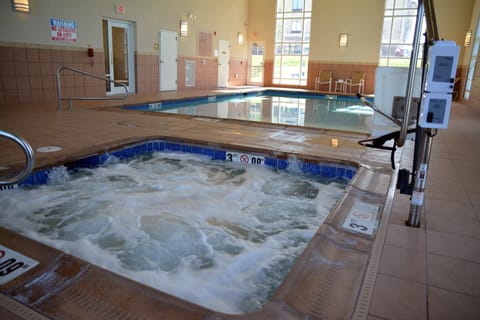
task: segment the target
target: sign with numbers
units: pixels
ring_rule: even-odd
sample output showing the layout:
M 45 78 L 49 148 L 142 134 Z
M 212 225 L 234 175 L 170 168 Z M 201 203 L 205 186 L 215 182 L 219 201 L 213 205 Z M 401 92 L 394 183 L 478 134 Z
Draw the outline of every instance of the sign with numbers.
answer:
M 1 245 L 0 246 L 0 286 L 10 281 L 38 265 L 38 262 L 19 253 Z
M 357 202 L 351 209 L 348 215 L 343 224 L 344 228 L 349 230 L 355 232 L 371 235 L 377 230 L 379 222 L 379 212 L 380 206 L 372 204 L 361 202 Z
M 227 151 L 226 154 L 226 161 L 230 161 L 245 164 L 249 164 L 264 165 L 265 161 L 265 157 L 261 156 L 254 155 L 242 153 Z

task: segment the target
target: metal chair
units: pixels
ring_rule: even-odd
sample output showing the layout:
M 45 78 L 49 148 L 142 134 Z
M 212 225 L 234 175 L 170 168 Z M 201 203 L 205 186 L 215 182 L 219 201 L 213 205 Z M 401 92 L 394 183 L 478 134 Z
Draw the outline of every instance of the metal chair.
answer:
M 352 91 L 352 87 L 354 87 L 358 86 L 358 93 L 362 93 L 364 92 L 365 74 L 364 72 L 352 72 L 352 75 L 350 79 L 346 79 L 345 84 L 345 86 L 349 88 L 349 92 L 351 93 Z
M 320 87 L 320 85 L 327 84 L 329 85 L 329 87 L 328 91 L 331 92 L 332 86 L 332 72 L 327 72 L 323 71 L 325 72 L 321 72 L 319 76 L 315 78 L 315 90 L 318 91 L 319 91 Z

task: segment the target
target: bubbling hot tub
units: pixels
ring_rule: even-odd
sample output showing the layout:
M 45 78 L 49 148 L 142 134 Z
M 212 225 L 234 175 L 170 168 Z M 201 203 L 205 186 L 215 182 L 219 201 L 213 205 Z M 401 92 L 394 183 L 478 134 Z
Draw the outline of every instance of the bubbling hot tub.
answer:
M 295 300 L 295 310 L 308 309 L 318 313 L 329 303 L 327 297 L 342 292 L 348 298 L 341 303 L 353 305 L 362 280 L 357 271 L 364 272 L 379 223 L 385 199 L 381 187 L 390 184 L 389 174 L 373 178 L 371 170 L 345 161 L 307 160 L 283 156 L 275 158 L 269 155 L 155 140 L 135 145 L 109 154 L 91 157 L 35 174 L 26 185 L 43 185 L 6 191 L 0 194 L 8 212 L 0 218 L 3 226 L 95 265 L 203 307 L 219 314 L 252 314 L 283 309 L 282 305 Z M 16 287 L 13 296 L 23 296 L 26 304 L 34 298 Z M 87 271 L 79 267 L 72 279 L 82 277 Z

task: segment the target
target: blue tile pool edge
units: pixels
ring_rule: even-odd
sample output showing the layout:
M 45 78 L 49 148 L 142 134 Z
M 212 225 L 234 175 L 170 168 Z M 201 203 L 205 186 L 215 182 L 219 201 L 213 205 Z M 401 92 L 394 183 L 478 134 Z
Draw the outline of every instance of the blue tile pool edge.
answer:
M 81 158 L 65 164 L 69 169 L 86 168 L 92 168 L 97 167 L 102 164 L 109 158 L 113 156 L 119 159 L 128 159 L 148 153 L 167 151 L 188 153 L 207 156 L 212 160 L 219 160 L 226 161 L 226 156 L 227 150 L 198 145 L 193 144 L 176 142 L 165 140 L 149 140 L 149 141 L 132 144 L 120 148 L 113 151 Z M 328 162 L 323 159 L 317 162 L 309 160 L 307 161 L 295 158 L 287 159 L 276 158 L 262 155 L 261 152 L 257 153 L 253 151 L 247 152 L 237 152 L 242 153 L 247 153 L 265 157 L 264 165 L 268 166 L 275 169 L 286 170 L 294 162 L 296 167 L 301 169 L 304 174 L 309 174 L 331 179 L 340 178 L 350 181 L 357 172 L 357 168 L 352 165 L 349 165 L 340 163 Z M 34 172 L 25 180 L 18 185 L 24 187 L 47 184 L 49 174 L 52 168 L 48 168 Z M 229 150 L 236 152 L 235 150 Z

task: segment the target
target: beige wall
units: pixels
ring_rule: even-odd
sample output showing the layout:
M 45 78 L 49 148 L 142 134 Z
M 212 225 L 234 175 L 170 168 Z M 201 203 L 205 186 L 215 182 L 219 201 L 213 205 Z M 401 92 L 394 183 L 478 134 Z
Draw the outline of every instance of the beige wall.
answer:
M 273 52 L 275 36 L 275 22 L 276 0 L 248 0 L 248 34 L 247 40 L 250 42 L 263 42 L 265 45 L 265 57 L 268 59 L 273 59 L 274 51 Z
M 197 56 L 198 32 L 216 32 L 214 50 L 218 39 L 231 41 L 231 56 L 235 58 L 247 58 L 247 44 L 237 46 L 236 37 L 238 32 L 246 33 L 248 42 L 266 41 L 266 59 L 273 59 L 273 44 L 275 28 L 275 0 L 124 0 L 120 3 L 126 6 L 126 14 L 116 14 L 115 9 L 116 0 L 84 0 L 80 1 L 44 0 L 32 2 L 32 14 L 13 13 L 10 1 L 0 1 L 0 41 L 81 47 L 92 46 L 96 48 L 102 48 L 101 21 L 103 17 L 134 21 L 136 25 L 137 52 L 152 52 L 154 43 L 158 42 L 158 33 L 159 29 L 178 31 L 180 18 L 189 22 L 190 34 L 187 38 L 181 38 L 179 42 L 179 56 Z M 344 0 L 313 0 L 311 60 L 316 61 L 377 63 L 383 19 L 384 0 L 364 0 L 360 1 Z M 434 0 L 440 36 L 446 39 L 454 40 L 459 44 L 463 43 L 465 32 L 471 28 L 471 18 L 476 0 Z M 77 22 L 78 40 L 75 44 L 50 40 L 49 21 L 51 17 L 73 20 Z M 349 46 L 345 48 L 338 48 L 338 35 L 343 32 L 349 33 Z M 462 48 L 461 63 L 466 64 Z M 187 18 L 188 13 L 194 14 L 196 19 Z
M 360 1 L 344 0 L 313 0 L 313 9 L 311 35 L 310 61 L 349 63 L 378 63 L 384 11 L 385 0 L 364 0 Z M 475 2 L 480 0 L 433 0 L 437 16 L 437 22 L 440 36 L 446 39 L 455 41 L 462 46 L 466 30 L 471 29 L 470 23 Z M 275 15 L 271 13 L 275 8 L 276 0 L 249 0 L 248 15 L 249 19 L 248 34 L 250 41 L 266 40 L 266 59 L 273 59 L 273 52 L 275 28 Z M 339 48 L 338 43 L 339 33 L 349 33 L 349 43 L 347 48 Z M 463 61 L 464 53 L 462 48 L 460 61 Z M 254 37 L 256 31 L 258 37 Z
M 53 96 L 53 70 L 62 64 L 73 65 L 100 74 L 105 74 L 102 57 L 102 19 L 109 18 L 134 22 L 136 39 L 136 75 L 137 93 L 159 92 L 159 65 L 157 52 L 154 45 L 158 42 L 158 30 L 172 30 L 178 32 L 180 19 L 189 22 L 189 37 L 180 38 L 178 51 L 180 58 L 178 72 L 179 90 L 189 90 L 183 87 L 185 59 L 198 61 L 196 89 L 216 87 L 218 63 L 214 57 L 198 57 L 198 32 L 207 32 L 213 34 L 213 49 L 217 49 L 218 40 L 227 40 L 231 42 L 230 84 L 245 85 L 247 76 L 248 43 L 261 42 L 265 43 L 265 85 L 272 85 L 275 26 L 275 16 L 276 0 L 124 0 L 120 3 L 126 7 L 126 14 L 116 14 L 115 9 L 116 0 L 52 0 L 32 1 L 32 14 L 14 13 L 9 0 L 0 1 L 0 67 L 3 86 L 0 90 L 0 102 L 28 102 L 27 97 L 36 100 L 50 100 Z M 333 70 L 336 78 L 347 78 L 353 70 L 366 72 L 366 92 L 373 93 L 382 29 L 385 0 L 313 0 L 313 8 L 308 82 L 306 88 L 313 89 L 315 76 L 322 70 Z M 480 0 L 434 0 L 440 36 L 457 42 L 462 48 L 460 59 L 461 74 L 463 87 L 472 48 L 463 48 L 465 32 L 475 30 L 480 10 Z M 51 17 L 77 21 L 78 39 L 76 43 L 52 41 L 50 37 L 50 21 Z M 94 66 L 90 65 L 85 53 L 88 46 L 98 49 Z M 338 48 L 339 33 L 349 33 L 349 43 L 347 48 Z M 247 41 L 242 45 L 236 44 L 237 32 L 243 32 Z M 102 89 L 92 86 L 86 86 L 82 89 L 73 84 L 70 90 L 83 91 Z M 196 18 L 188 17 L 191 12 Z
M 364 0 L 360 1 L 342 0 L 313 0 L 313 9 L 311 31 L 310 61 L 337 62 L 356 62 L 377 63 L 380 46 L 380 41 L 384 9 L 384 0 Z M 273 59 L 274 52 L 275 18 L 276 0 L 249 0 L 248 23 L 248 32 L 249 42 L 265 41 L 266 47 L 266 59 Z M 349 33 L 349 46 L 345 48 L 338 48 L 338 39 L 339 33 Z
M 311 52 L 310 59 L 316 61 L 378 63 L 378 59 L 379 53 L 384 11 L 384 0 L 364 0 L 360 1 L 340 0 L 332 1 L 318 0 L 313 2 L 313 10 L 311 36 Z M 338 47 L 339 33 L 348 33 L 348 46 L 345 48 Z
M 136 51 L 141 52 L 153 52 L 154 43 L 158 42 L 158 30 L 170 30 L 178 32 L 180 19 L 189 21 L 190 35 L 179 42 L 179 56 L 197 56 L 197 32 L 216 32 L 215 40 L 221 39 L 231 41 L 231 56 L 245 58 L 247 53 L 247 45 L 239 46 L 236 42 L 237 32 L 246 32 L 245 24 L 248 13 L 248 0 L 174 0 L 123 0 L 119 2 L 112 0 L 84 0 L 80 1 L 68 0 L 52 0 L 32 1 L 32 14 L 14 13 L 11 8 L 11 1 L 0 1 L 0 41 L 76 47 L 87 47 L 102 48 L 102 28 L 101 21 L 104 17 L 136 22 Z M 55 41 L 50 40 L 49 23 L 51 17 L 77 21 L 78 41 L 75 43 Z M 117 14 L 114 6 L 118 3 L 126 5 L 126 14 Z M 196 19 L 187 18 L 188 13 L 194 14 Z M 217 41 L 213 41 L 215 49 Z
M 459 62 L 459 66 L 468 65 L 468 62 L 470 53 L 467 53 L 464 46 L 464 41 L 466 32 L 471 29 L 472 12 L 474 8 L 475 0 L 461 0 L 457 1 L 447 0 L 434 0 L 435 12 L 436 13 L 439 36 L 442 39 L 455 41 L 459 45 L 461 49 Z

